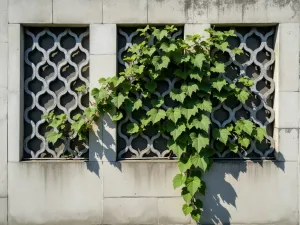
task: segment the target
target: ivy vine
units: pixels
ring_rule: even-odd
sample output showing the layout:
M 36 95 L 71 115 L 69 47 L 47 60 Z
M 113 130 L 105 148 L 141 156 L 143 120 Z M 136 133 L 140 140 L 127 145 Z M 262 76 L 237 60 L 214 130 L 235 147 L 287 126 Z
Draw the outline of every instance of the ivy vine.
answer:
M 131 113 L 142 109 L 142 105 L 146 102 L 151 102 L 151 109 L 139 118 L 135 118 L 137 122 L 128 124 L 126 131 L 130 134 L 140 133 L 150 127 L 171 137 L 168 142 L 168 149 L 177 157 L 179 172 L 173 179 L 173 188 L 182 188 L 182 196 L 185 202 L 182 208 L 184 215 L 190 215 L 196 221 L 200 220 L 203 207 L 199 197 L 205 194 L 206 187 L 201 175 L 212 166 L 211 157 L 218 151 L 229 149 L 235 153 L 246 150 L 253 138 L 261 142 L 267 132 L 264 128 L 257 126 L 251 121 L 243 118 L 222 128 L 214 127 L 210 118 L 213 107 L 232 96 L 244 104 L 251 94 L 249 87 L 253 86 L 253 81 L 246 76 L 241 77 L 232 83 L 228 83 L 220 74 L 225 72 L 225 65 L 220 60 L 220 54 L 211 54 L 213 48 L 223 52 L 230 46 L 226 38 L 235 36 L 234 31 L 217 31 L 208 28 L 209 37 L 205 38 L 197 34 L 188 36 L 184 39 L 171 37 L 177 29 L 173 26 L 167 26 L 163 29 L 148 26 L 143 29 L 138 29 L 139 34 L 144 37 L 144 41 L 139 44 L 134 44 L 128 50 L 129 55 L 123 59 L 129 66 L 115 77 L 99 79 L 100 86 L 91 90 L 92 104 L 82 114 L 78 114 L 73 117 L 74 122 L 68 127 L 66 114 L 56 115 L 52 112 L 44 116 L 52 129 L 47 135 L 47 140 L 51 143 L 56 143 L 61 137 L 70 138 L 78 135 L 79 140 L 84 140 L 88 138 L 88 134 L 94 123 L 105 113 L 109 113 L 114 121 L 118 121 L 125 117 L 124 113 Z M 173 90 L 166 96 L 158 98 L 154 93 L 158 90 L 159 82 L 170 76 L 178 80 Z M 174 102 L 174 107 L 162 107 L 167 97 Z M 87 92 L 87 88 L 84 86 L 77 88 L 77 92 Z M 231 51 L 235 54 L 244 53 L 241 49 L 236 48 Z

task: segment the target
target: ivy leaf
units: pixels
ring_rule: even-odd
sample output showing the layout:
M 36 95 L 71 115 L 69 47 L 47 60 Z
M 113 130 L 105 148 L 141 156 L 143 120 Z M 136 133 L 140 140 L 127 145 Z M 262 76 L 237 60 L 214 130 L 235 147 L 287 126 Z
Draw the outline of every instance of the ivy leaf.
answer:
M 183 84 L 181 87 L 182 92 L 186 92 L 188 96 L 190 96 L 191 97 L 194 92 L 195 92 L 199 89 L 197 84 L 190 82 L 187 84 Z
M 151 121 L 151 117 L 142 117 L 140 120 L 142 127 L 146 127 L 150 122 Z
M 145 88 L 150 92 L 154 92 L 157 87 L 157 83 L 156 82 L 152 80 L 153 81 L 148 82 L 145 84 Z
M 173 89 L 170 93 L 170 98 L 173 100 L 179 101 L 179 102 L 183 103 L 185 99 L 186 96 L 184 92 L 183 92 L 178 89 Z
M 239 48 L 235 48 L 230 51 L 233 53 L 239 55 L 243 53 L 243 50 Z
M 211 85 L 207 83 L 202 83 L 198 85 L 199 89 L 200 90 L 205 92 L 210 93 L 211 89 Z
M 200 211 L 196 210 L 193 210 L 191 214 L 192 219 L 197 222 L 199 222 L 201 218 L 201 216 Z
M 112 101 L 116 108 L 120 108 L 126 98 L 122 93 L 119 93 L 117 96 L 113 97 Z
M 178 108 L 169 108 L 166 113 L 167 116 L 169 120 L 174 121 L 172 122 L 177 123 L 178 119 L 180 119 L 182 115 L 181 114 L 181 110 Z
M 202 157 L 201 158 L 199 154 L 195 154 L 191 157 L 191 161 L 193 165 L 197 168 L 199 168 L 203 170 L 204 173 L 207 170 L 208 166 L 208 158 Z
M 177 157 L 178 158 L 180 159 L 181 155 L 185 152 L 186 152 L 186 146 L 182 144 L 178 143 L 177 143 L 172 139 L 171 138 L 168 142 L 168 149 L 173 151 L 173 152 Z
M 244 132 L 245 132 L 249 135 L 251 135 L 253 130 L 254 126 L 253 122 L 252 122 L 248 120 L 243 120 L 243 124 L 242 128 Z
M 198 134 L 198 137 L 193 140 L 192 145 L 197 151 L 198 152 L 199 152 L 208 145 L 209 145 L 209 138 L 204 136 L 200 134 Z
M 185 204 L 184 204 L 182 208 L 182 210 L 185 216 L 189 215 L 193 210 L 193 207 L 189 205 Z
M 221 44 L 215 44 L 216 48 L 217 48 L 222 51 L 224 52 L 227 48 L 228 48 L 229 44 L 228 42 L 224 42 Z
M 248 91 L 243 90 L 236 95 L 236 96 L 241 103 L 245 104 L 246 100 L 248 99 L 250 94 L 249 93 Z
M 181 194 L 185 202 L 189 204 L 191 201 L 192 197 L 191 192 L 190 194 L 186 188 L 185 186 L 182 190 Z
M 153 46 L 147 49 L 143 50 L 143 53 L 151 57 L 155 52 L 156 50 L 157 49 Z
M 161 98 L 151 100 L 151 104 L 155 107 L 159 107 L 158 108 L 162 106 L 164 103 L 164 98 L 161 97 Z
M 58 139 L 62 137 L 62 133 L 57 133 L 54 131 L 47 133 L 46 137 L 47 141 L 53 144 L 54 144 L 56 143 Z
M 75 117 L 74 115 L 72 119 L 76 121 L 80 119 L 81 118 L 81 114 L 77 113 L 79 114 L 76 114 Z M 49 126 L 50 126 L 50 125 L 49 124 Z
M 186 160 L 180 160 L 178 163 L 178 167 L 181 173 L 183 173 L 187 171 L 187 170 L 191 168 L 192 164 L 190 159 Z
M 212 69 L 209 69 L 213 72 L 218 73 L 224 73 L 225 71 L 225 65 L 226 64 L 217 62 L 213 65 L 215 66 L 210 68 Z
M 127 133 L 131 134 L 138 133 L 139 132 L 139 128 L 138 124 L 134 123 L 131 123 L 127 125 Z
M 123 118 L 123 114 L 121 112 L 117 112 L 112 118 L 113 121 L 118 121 Z
M 81 128 L 85 123 L 85 120 L 83 119 L 81 119 L 77 121 L 73 123 L 72 122 L 71 129 L 73 129 L 77 134 Z
M 160 120 L 165 118 L 166 117 L 166 113 L 165 111 L 161 109 L 158 110 L 154 108 L 152 109 L 151 110 L 147 112 L 147 115 L 151 117 L 151 120 L 153 124 L 154 124 L 160 121 Z
M 249 139 L 245 137 L 239 137 L 238 139 L 238 143 L 242 146 L 246 148 L 248 148 L 248 147 L 250 144 L 250 139 Z
M 201 181 L 198 177 L 194 176 L 195 177 L 188 177 L 186 183 L 187 190 L 192 194 L 190 195 L 194 195 L 198 190 L 201 186 Z
M 196 80 L 200 82 L 202 81 L 202 77 L 197 73 L 193 73 L 189 74 L 190 78 Z
M 257 127 L 254 132 L 254 136 L 259 142 L 263 142 L 261 141 L 263 140 L 265 135 L 266 135 L 266 129 L 261 127 Z
M 217 140 L 218 140 L 226 145 L 226 144 L 228 140 L 228 135 L 229 137 L 230 133 L 226 128 L 220 129 L 214 128 L 213 131 L 213 137 Z
M 152 60 L 152 64 L 153 64 L 156 70 L 162 70 L 163 68 L 167 68 L 170 62 L 170 59 L 166 56 L 161 56 L 163 57 L 158 56 L 154 56 Z
M 177 174 L 173 179 L 173 185 L 174 189 L 175 189 L 181 186 L 185 183 L 186 179 L 186 178 L 185 176 L 181 174 Z
M 181 112 L 186 119 L 189 120 L 192 116 L 196 115 L 197 111 L 198 113 L 198 109 L 195 105 L 191 108 L 183 108 L 182 106 L 181 111 Z
M 226 80 L 222 78 L 218 78 L 217 80 L 212 83 L 212 87 L 213 87 L 219 91 L 219 93 L 226 84 L 227 84 Z
M 212 111 L 212 105 L 211 101 L 204 99 L 202 102 L 202 103 L 197 104 L 197 107 L 201 110 L 203 110 L 211 113 Z
M 199 121 L 197 118 L 195 118 L 193 119 L 191 123 L 190 123 L 188 128 L 190 129 L 194 127 L 197 129 L 200 129 L 205 131 L 208 132 L 209 128 L 209 127 L 211 123 L 210 118 L 203 114 L 199 117 L 201 117 Z
M 177 45 L 173 43 L 167 44 L 169 43 L 163 42 L 160 47 L 160 49 L 167 53 L 174 51 L 177 49 Z
M 133 105 L 132 111 L 137 110 L 142 107 L 142 103 L 141 99 L 140 99 L 136 100 L 136 101 Z
M 84 111 L 84 115 L 88 118 L 86 119 L 91 120 L 93 116 L 94 116 L 96 112 L 96 108 L 92 107 L 88 107 L 90 108 L 86 108 Z
M 205 55 L 202 53 L 198 53 L 200 54 L 197 54 L 193 60 L 192 61 L 192 62 L 194 66 L 199 68 L 200 70 L 202 67 L 203 63 L 205 60 Z
M 167 37 L 168 33 L 166 30 L 163 30 L 155 29 L 152 34 L 160 41 L 161 40 L 165 37 Z
M 239 149 L 238 146 L 239 145 L 228 143 L 229 148 L 231 152 L 237 153 Z
M 181 125 L 177 125 L 177 127 L 170 133 L 172 136 L 175 141 L 182 133 L 183 132 L 186 130 L 186 127 L 184 123 L 179 124 Z

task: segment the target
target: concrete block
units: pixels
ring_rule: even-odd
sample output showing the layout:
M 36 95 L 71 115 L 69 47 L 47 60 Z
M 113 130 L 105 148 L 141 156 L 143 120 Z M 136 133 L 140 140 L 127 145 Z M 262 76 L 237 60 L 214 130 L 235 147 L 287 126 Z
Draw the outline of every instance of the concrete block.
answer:
M 159 224 L 191 224 L 191 217 L 189 216 L 185 216 L 182 211 L 182 205 L 186 203 L 183 201 L 182 197 L 178 197 L 180 198 L 159 198 L 158 201 L 158 216 Z
M 74 23 L 81 24 L 98 23 L 102 23 L 102 0 L 88 0 L 90 1 L 82 0 L 53 0 L 53 23 Z M 65 10 L 68 9 L 69 7 L 69 10 Z
M 299 93 L 297 92 L 279 92 L 277 96 L 277 101 L 275 98 L 275 128 L 298 128 L 299 126 Z
M 94 128 L 94 132 L 90 132 L 89 147 L 90 145 L 89 158 L 90 161 L 97 161 L 101 160 L 106 161 L 116 161 L 116 125 L 107 114 L 97 122 L 97 127 Z M 105 78 L 116 75 L 116 71 L 117 63 L 116 55 L 90 55 L 90 78 L 91 88 L 99 87 L 98 81 L 100 77 L 105 77 Z
M 9 189 L 8 215 L 9 223 L 15 225 L 22 225 L 53 224 L 65 225 L 70 224 L 75 225 L 102 224 L 102 170 L 101 165 L 97 162 L 68 162 L 64 161 L 54 162 L 36 162 L 9 163 L 9 171 L 8 175 Z
M 1 0 L 0 3 L 0 42 L 7 42 L 8 38 L 7 39 L 8 31 L 7 33 L 8 25 L 8 0 Z
M 132 23 L 136 24 L 141 23 L 147 23 L 147 0 L 103 0 L 103 23 Z
M 20 92 L 22 70 L 23 64 L 21 57 L 21 41 L 22 29 L 20 25 L 21 24 L 9 24 L 8 31 L 9 35 L 8 56 L 8 90 L 11 91 Z
M 90 26 L 90 52 L 93 56 L 93 54 L 100 55 L 112 54 L 116 54 L 117 42 L 117 29 L 116 24 L 93 24 L 91 25 Z
M 172 183 L 173 178 L 178 172 L 177 165 L 177 161 L 121 161 L 112 163 L 108 162 L 104 162 L 104 197 L 137 197 L 141 196 L 154 197 L 176 197 L 181 196 L 180 193 L 181 193 L 179 189 L 174 190 Z
M 298 161 L 299 143 L 299 134 L 298 129 L 281 129 L 275 128 L 273 137 L 274 136 L 276 155 L 276 160 L 281 161 L 293 161 L 297 162 Z
M 0 198 L 0 225 L 7 225 L 7 198 Z
M 161 24 L 172 23 L 174 24 L 179 23 L 189 23 L 193 22 L 193 7 L 194 1 L 192 0 L 160 0 L 158 1 L 148 1 L 148 23 L 163 23 Z
M 188 35 L 200 34 L 202 36 L 207 37 L 205 38 L 209 37 L 209 33 L 205 32 L 205 29 L 207 29 L 211 27 L 211 25 L 209 24 L 185 24 L 184 27 L 184 34 L 185 36 Z
M 194 18 L 193 23 L 226 23 L 224 24 L 232 23 L 284 23 L 295 22 L 299 21 L 299 9 L 300 5 L 299 1 L 285 1 L 264 0 L 246 1 L 224 0 L 211 0 L 197 1 L 194 2 L 194 11 L 193 16 Z
M 157 198 L 104 198 L 103 207 L 103 223 L 106 224 L 158 224 Z
M 299 91 L 299 49 L 300 45 L 299 32 L 299 23 L 289 23 L 287 24 L 279 24 L 279 53 L 277 59 L 276 57 L 276 62 L 279 63 L 278 85 L 279 91 Z
M 0 88 L 7 88 L 8 79 L 7 72 L 8 54 L 8 43 L 0 43 L 0 69 L 1 67 L 0 74 Z M 0 31 L 1 33 L 1 29 Z
M 298 162 L 277 162 L 267 161 L 263 162 L 237 161 L 230 161 L 232 162 L 215 163 L 210 171 L 205 175 L 205 179 L 207 187 L 204 199 L 204 209 L 202 217 L 201 224 L 278 224 L 293 225 L 298 223 Z
M 8 138 L 7 131 L 7 89 L 1 88 L 0 89 L 0 103 L 1 107 L 0 112 L 0 159 L 0 198 L 5 197 L 7 197 L 7 136 Z M 0 220 L 0 225 L 1 223 L 1 218 Z
M 52 0 L 9 0 L 9 23 L 52 23 Z M 72 11 L 71 8 L 70 11 Z
M 23 118 L 23 113 L 21 110 L 21 96 L 20 92 L 14 92 L 10 91 L 9 93 L 8 91 L 8 126 L 7 130 L 8 134 L 15 134 L 13 135 L 8 135 L 8 161 L 13 162 L 18 162 L 22 159 L 23 149 L 23 139 L 21 122 Z

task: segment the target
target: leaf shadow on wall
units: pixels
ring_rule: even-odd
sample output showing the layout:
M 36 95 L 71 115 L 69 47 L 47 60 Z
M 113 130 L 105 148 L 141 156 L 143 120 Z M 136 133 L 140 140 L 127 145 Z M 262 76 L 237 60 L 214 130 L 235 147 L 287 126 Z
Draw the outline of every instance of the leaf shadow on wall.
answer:
M 206 183 L 206 194 L 203 198 L 203 213 L 199 224 L 204 225 L 228 225 L 232 224 L 232 217 L 229 211 L 237 211 L 236 214 L 239 213 L 251 212 L 253 203 L 248 205 L 246 201 L 244 204 L 249 208 L 240 208 L 237 204 L 238 194 L 235 189 L 235 186 L 239 188 L 238 192 L 243 192 L 243 194 L 247 193 L 247 198 L 259 200 L 257 193 L 262 190 L 256 190 L 254 182 L 260 182 L 260 180 L 255 180 L 255 176 L 265 176 L 261 174 L 265 167 L 275 167 L 283 172 L 285 171 L 284 162 L 273 161 L 253 160 L 237 160 L 233 161 L 223 160 L 216 160 L 208 173 L 203 176 Z M 246 186 L 243 184 L 237 182 L 246 182 L 240 180 L 242 175 L 244 180 L 246 176 L 241 173 L 247 173 L 246 178 L 249 185 Z M 239 222 L 235 220 L 234 222 Z
M 89 163 L 87 163 L 87 167 L 90 171 L 94 173 L 100 178 L 99 172 L 101 168 L 99 163 L 109 163 L 110 165 L 115 167 L 122 171 L 120 162 L 116 161 L 116 153 L 114 149 L 116 149 L 116 138 L 112 135 L 115 130 L 115 124 L 108 115 L 105 115 L 97 122 L 98 126 L 93 129 L 90 133 L 90 141 L 89 143 L 90 147 L 89 151 L 90 151 Z M 91 163 L 93 161 L 96 163 Z

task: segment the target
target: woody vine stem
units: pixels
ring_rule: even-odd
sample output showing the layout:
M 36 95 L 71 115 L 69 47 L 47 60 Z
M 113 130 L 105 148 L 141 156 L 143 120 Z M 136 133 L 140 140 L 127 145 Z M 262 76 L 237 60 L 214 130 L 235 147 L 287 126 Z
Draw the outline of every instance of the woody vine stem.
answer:
M 185 203 L 182 207 L 183 212 L 186 216 L 190 214 L 196 222 L 200 220 L 203 207 L 200 197 L 205 194 L 206 186 L 201 176 L 212 166 L 211 157 L 218 151 L 230 150 L 235 153 L 246 150 L 253 138 L 261 142 L 266 132 L 265 128 L 258 127 L 251 121 L 243 118 L 222 128 L 215 128 L 210 119 L 210 114 L 214 106 L 232 97 L 244 104 L 251 94 L 248 88 L 253 85 L 253 81 L 245 76 L 240 77 L 232 83 L 228 83 L 220 74 L 225 72 L 225 66 L 219 59 L 220 54 L 211 54 L 212 50 L 216 48 L 221 55 L 229 46 L 227 38 L 235 35 L 233 30 L 223 32 L 208 28 L 209 37 L 205 38 L 197 34 L 189 36 L 184 39 L 171 37 L 177 29 L 173 26 L 167 26 L 163 29 L 148 26 L 138 31 L 145 40 L 139 44 L 134 44 L 128 50 L 129 55 L 123 59 L 130 65 L 124 71 L 113 77 L 99 80 L 99 88 L 95 88 L 91 91 L 92 103 L 82 114 L 78 114 L 73 117 L 74 122 L 68 127 L 66 114 L 56 115 L 52 112 L 44 117 L 49 123 L 51 130 L 46 137 L 49 142 L 55 143 L 61 138 L 71 138 L 77 136 L 79 140 L 87 139 L 89 131 L 100 117 L 107 112 L 116 122 L 123 118 L 124 113 L 131 113 L 135 111 L 143 111 L 142 106 L 145 102 L 151 102 L 151 108 L 148 112 L 144 112 L 142 117 L 136 118 L 137 122 L 128 124 L 126 131 L 130 134 L 140 133 L 150 127 L 167 136 L 171 137 L 168 142 L 168 149 L 177 157 L 179 172 L 173 179 L 173 188 L 183 188 L 181 193 Z M 158 98 L 155 94 L 158 88 L 158 83 L 168 77 L 177 79 L 174 89 L 166 96 Z M 167 97 L 171 99 L 175 107 L 163 107 Z M 235 54 L 244 53 L 241 49 L 237 48 L 231 50 Z M 76 91 L 87 93 L 87 88 L 82 86 Z M 151 38 L 155 38 L 153 43 L 149 45 Z

